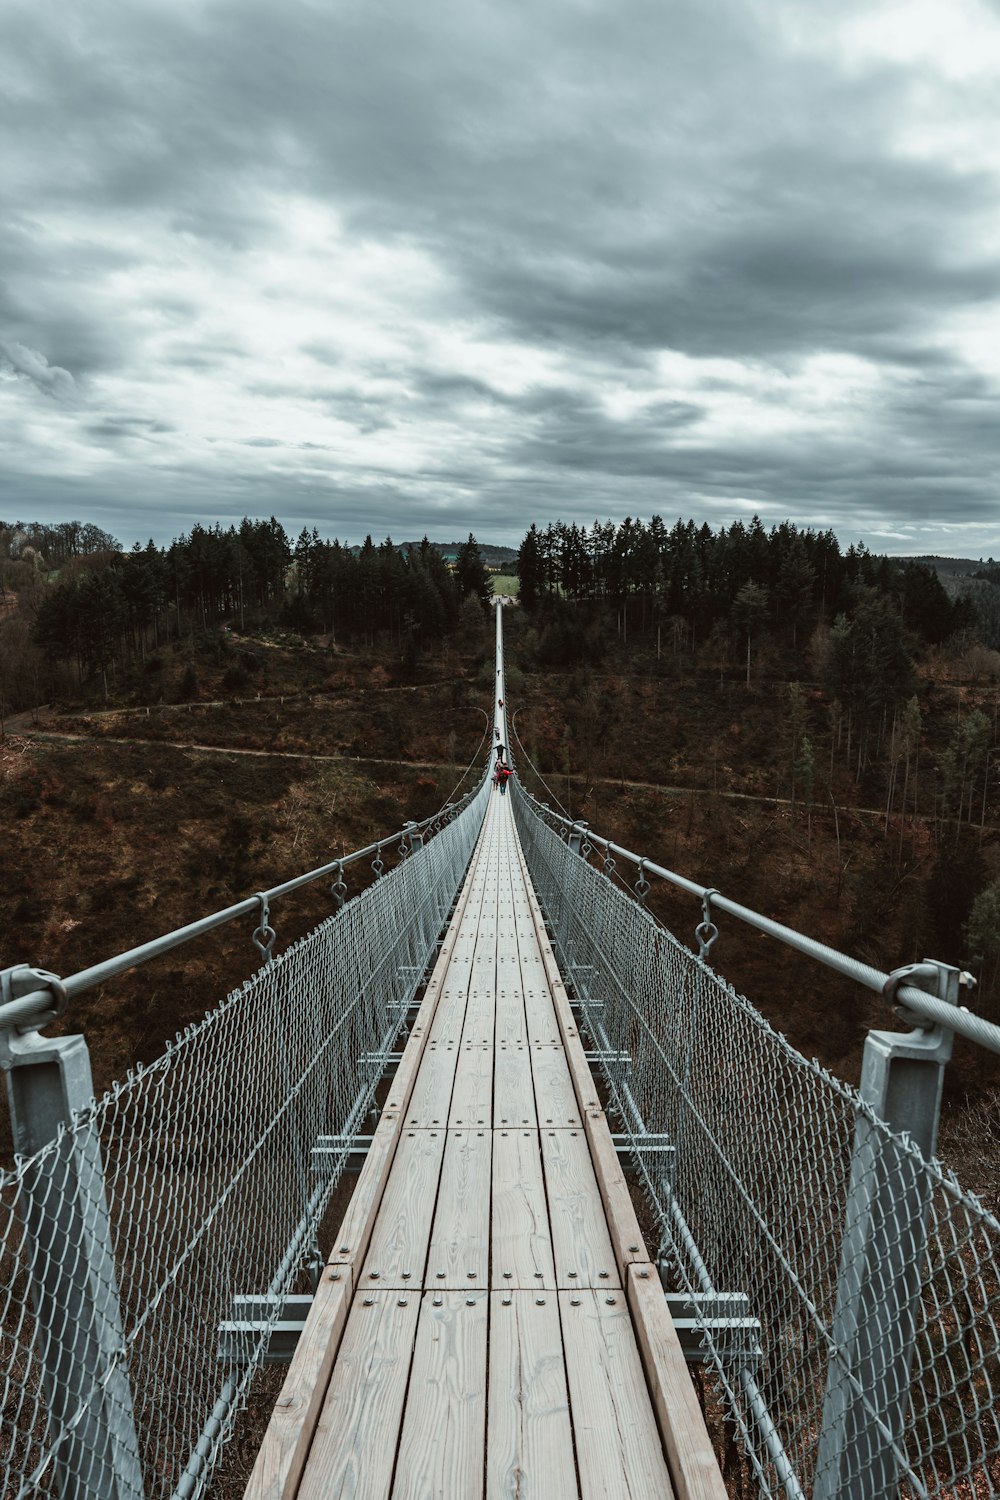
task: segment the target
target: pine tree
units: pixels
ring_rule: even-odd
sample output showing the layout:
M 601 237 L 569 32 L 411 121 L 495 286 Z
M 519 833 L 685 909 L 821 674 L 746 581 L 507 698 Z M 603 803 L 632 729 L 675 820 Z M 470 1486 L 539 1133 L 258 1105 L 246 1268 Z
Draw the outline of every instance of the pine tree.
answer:
M 753 582 L 743 583 L 736 596 L 733 607 L 733 613 L 737 623 L 746 638 L 746 686 L 749 690 L 751 678 L 751 639 L 757 633 L 767 614 L 769 600 L 768 591 L 762 586 Z
M 460 547 L 455 568 L 455 575 L 462 598 L 473 597 L 486 609 L 489 605 L 493 594 L 493 582 L 483 562 L 481 553 L 474 535 L 470 532 L 467 542 Z
M 528 610 L 533 609 L 539 600 L 542 584 L 539 551 L 539 542 L 537 526 L 533 523 L 521 544 L 518 555 L 517 570 L 519 581 L 519 596 L 521 605 Z

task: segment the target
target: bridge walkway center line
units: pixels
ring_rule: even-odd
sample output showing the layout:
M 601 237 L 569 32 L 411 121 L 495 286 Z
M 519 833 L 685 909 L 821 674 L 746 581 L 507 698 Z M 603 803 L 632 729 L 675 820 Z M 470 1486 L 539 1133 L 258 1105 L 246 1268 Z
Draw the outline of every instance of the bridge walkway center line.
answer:
M 494 791 L 469 873 L 251 1477 L 246 1500 L 659 1500 L 724 1500 L 725 1492 L 673 1326 L 642 1236 L 521 853 L 508 798 Z

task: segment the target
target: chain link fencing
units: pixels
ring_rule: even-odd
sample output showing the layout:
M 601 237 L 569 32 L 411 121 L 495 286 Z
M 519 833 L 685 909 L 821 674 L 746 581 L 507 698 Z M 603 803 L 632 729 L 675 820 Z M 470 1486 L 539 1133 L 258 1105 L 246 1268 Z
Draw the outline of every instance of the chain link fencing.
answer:
M 0 1495 L 60 1496 L 62 1500 L 118 1500 L 202 1494 L 247 1397 L 286 1294 L 310 1287 L 318 1227 L 345 1168 L 348 1151 L 312 1153 L 318 1137 L 349 1137 L 360 1129 L 461 883 L 485 812 L 487 781 L 470 797 L 428 826 L 428 839 L 385 875 L 378 849 L 375 883 L 254 975 L 205 1018 L 180 1036 L 157 1063 L 138 1069 L 61 1129 L 51 1144 L 0 1173 Z M 264 1323 L 220 1360 L 219 1325 L 234 1318 L 235 1299 L 250 1297 L 265 1307 Z M 81 1038 L 49 1044 L 62 1068 L 90 1070 Z M 34 1083 L 44 1093 L 47 1085 L 45 1040 L 40 1041 Z
M 1000 1222 L 935 1160 L 927 1160 L 908 1136 L 892 1133 L 857 1093 L 802 1056 L 743 998 L 588 859 L 594 849 L 564 826 L 515 787 L 514 811 L 525 856 L 591 1044 L 606 1060 L 602 1070 L 615 1126 L 629 1137 L 634 1164 L 656 1215 L 667 1276 L 688 1302 L 761 1494 L 823 1500 L 872 1500 L 893 1495 L 981 1500 L 1000 1491 Z

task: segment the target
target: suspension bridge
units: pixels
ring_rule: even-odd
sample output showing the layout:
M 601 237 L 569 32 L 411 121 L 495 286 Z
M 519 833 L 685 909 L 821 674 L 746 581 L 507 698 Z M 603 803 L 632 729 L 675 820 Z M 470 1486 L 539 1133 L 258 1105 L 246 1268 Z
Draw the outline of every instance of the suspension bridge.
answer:
M 1000 1052 L 1000 1031 L 967 1009 L 968 976 L 929 960 L 883 975 L 538 805 L 515 778 L 507 796 L 492 787 L 488 767 L 475 790 L 423 823 L 66 979 L 22 965 L 0 974 L 0 1044 L 17 1157 L 0 1176 L 0 1470 L 2 1495 L 124 1500 L 244 1493 L 247 1500 L 319 1498 L 720 1500 L 734 1489 L 793 1500 L 975 1499 L 1000 1493 L 1000 1222 L 933 1157 L 942 1083 L 955 1034 Z M 166 1051 L 95 1101 L 84 1037 L 44 1035 L 78 994 L 232 921 L 251 921 L 260 963 L 248 981 Z M 870 1032 L 857 1091 L 797 1054 L 709 964 L 723 911 L 878 993 L 907 1029 Z M 272 914 L 282 897 L 315 880 L 329 880 L 334 914 L 277 956 Z M 693 952 L 644 908 L 652 878 L 672 882 L 701 906 Z M 273 1364 L 285 1374 L 241 1476 L 233 1468 Z M 501 611 L 498 607 L 494 742 L 507 745 Z M 346 868 L 370 860 L 375 880 L 347 902 Z

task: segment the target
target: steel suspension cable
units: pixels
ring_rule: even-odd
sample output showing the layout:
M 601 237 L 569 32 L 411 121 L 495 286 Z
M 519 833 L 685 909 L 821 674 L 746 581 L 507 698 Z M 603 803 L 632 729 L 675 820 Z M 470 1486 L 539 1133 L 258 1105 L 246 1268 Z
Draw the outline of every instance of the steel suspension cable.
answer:
M 489 734 L 489 720 L 472 759 L 446 800 L 448 803 L 455 799 L 456 794 L 468 775 L 475 765 L 479 757 L 486 739 Z
M 538 769 L 528 755 L 518 735 L 512 717 L 510 728 L 520 752 L 540 783 L 559 808 L 563 815 L 568 818 L 572 816 L 546 782 Z

